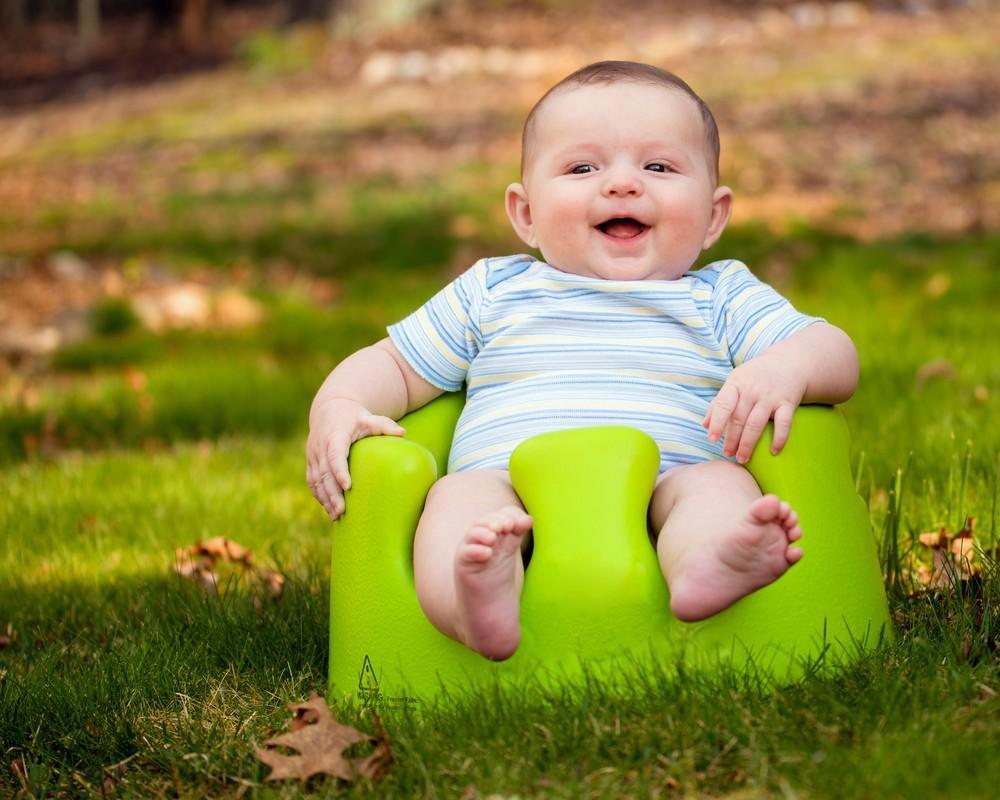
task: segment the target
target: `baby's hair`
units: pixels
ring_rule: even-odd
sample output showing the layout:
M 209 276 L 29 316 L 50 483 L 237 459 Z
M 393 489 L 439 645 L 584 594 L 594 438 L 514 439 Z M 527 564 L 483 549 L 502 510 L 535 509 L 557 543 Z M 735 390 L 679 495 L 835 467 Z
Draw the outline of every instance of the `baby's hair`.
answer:
M 718 182 L 719 170 L 720 141 L 717 123 L 710 109 L 697 93 L 682 79 L 669 71 L 645 63 L 626 61 L 600 61 L 580 68 L 551 87 L 536 103 L 529 113 L 523 128 L 521 154 L 522 174 L 527 161 L 537 113 L 549 97 L 563 88 L 597 84 L 608 85 L 623 82 L 644 83 L 680 91 L 689 96 L 696 104 L 701 114 L 705 130 L 707 150 L 709 154 L 709 164 L 714 180 Z

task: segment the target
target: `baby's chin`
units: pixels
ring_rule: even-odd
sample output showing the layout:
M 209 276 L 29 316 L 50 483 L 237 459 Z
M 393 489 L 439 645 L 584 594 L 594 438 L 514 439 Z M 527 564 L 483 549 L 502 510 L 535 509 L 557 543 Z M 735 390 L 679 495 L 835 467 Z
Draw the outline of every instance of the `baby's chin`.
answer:
M 690 268 L 674 268 L 648 264 L 647 260 L 640 257 L 631 257 L 623 256 L 603 262 L 582 265 L 578 265 L 568 268 L 546 261 L 549 265 L 558 270 L 567 273 L 595 279 L 614 281 L 672 281 L 681 278 Z

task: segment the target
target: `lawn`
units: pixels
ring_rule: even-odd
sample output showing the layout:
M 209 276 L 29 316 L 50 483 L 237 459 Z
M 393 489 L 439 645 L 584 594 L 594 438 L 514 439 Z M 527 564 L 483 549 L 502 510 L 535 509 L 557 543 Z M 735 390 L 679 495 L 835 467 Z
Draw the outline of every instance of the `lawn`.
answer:
M 739 257 L 803 308 L 844 328 L 858 345 L 862 366 L 861 388 L 843 408 L 852 432 L 852 462 L 882 556 L 896 641 L 849 667 L 810 674 L 790 686 L 768 687 L 750 674 L 690 672 L 681 663 L 638 673 L 617 689 L 589 679 L 560 691 L 530 685 L 384 717 L 395 763 L 380 782 L 270 784 L 252 748 L 287 725 L 287 704 L 326 690 L 330 525 L 303 482 L 306 414 L 314 390 L 338 359 L 368 342 L 479 255 L 520 250 L 499 213 L 503 187 L 515 176 L 519 105 L 503 114 L 471 96 L 465 110 L 444 85 L 390 86 L 368 103 L 356 85 L 330 90 L 309 66 L 270 75 L 245 65 L 163 87 L 111 91 L 105 104 L 24 112 L 3 136 L 54 119 L 37 138 L 0 139 L 0 289 L 20 299 L 4 324 L 26 324 L 29 308 L 67 315 L 72 304 L 51 308 L 51 297 L 85 296 L 87 329 L 48 354 L 7 361 L 0 373 L 0 797 L 289 797 L 310 794 L 352 797 L 993 797 L 1000 766 L 1000 573 L 996 565 L 1000 437 L 1000 343 L 996 322 L 1000 228 L 979 205 L 998 185 L 986 140 L 975 138 L 1000 116 L 1000 88 L 981 76 L 998 63 L 982 34 L 997 14 L 970 11 L 928 20 L 890 15 L 871 19 L 869 54 L 834 81 L 829 60 L 850 50 L 852 37 L 831 27 L 807 29 L 796 47 L 770 41 L 768 70 L 713 74 L 710 48 L 678 56 L 678 69 L 717 98 L 736 141 L 723 168 L 748 202 L 710 257 Z M 257 323 L 152 329 L 133 314 L 141 294 L 182 283 L 198 285 L 212 297 L 233 286 L 260 311 Z M 215 595 L 174 574 L 175 550 L 217 535 L 253 549 L 255 562 L 285 574 L 284 592 L 274 599 L 232 569 Z M 822 141 L 807 120 L 890 95 L 901 87 L 943 98 L 941 113 L 916 140 L 907 95 L 872 122 L 868 168 L 854 158 L 864 149 L 835 124 Z M 974 516 L 977 577 L 928 589 L 915 569 L 930 558 L 919 534 L 960 528 Z M 894 208 L 883 199 L 894 174 L 888 140 L 915 157 L 909 180 L 940 188 L 938 215 L 908 186 Z M 93 296 L 51 268 L 56 251 L 72 251 L 88 265 L 88 281 L 112 287 Z M 770 189 L 753 182 L 772 157 L 774 132 L 803 146 L 779 165 Z M 964 112 L 947 98 L 972 74 L 982 95 Z M 369 712 L 340 703 L 337 718 L 373 732 Z M 963 159 L 980 166 L 955 186 L 939 167 Z M 828 149 L 838 141 L 852 154 L 825 171 Z M 262 112 L 257 96 L 286 111 L 285 124 Z M 959 113 L 969 114 L 968 138 L 950 136 Z M 922 57 L 929 53 L 950 65 L 929 77 Z M 441 133 L 451 122 L 468 131 L 472 144 Z M 951 143 L 933 164 L 924 156 Z

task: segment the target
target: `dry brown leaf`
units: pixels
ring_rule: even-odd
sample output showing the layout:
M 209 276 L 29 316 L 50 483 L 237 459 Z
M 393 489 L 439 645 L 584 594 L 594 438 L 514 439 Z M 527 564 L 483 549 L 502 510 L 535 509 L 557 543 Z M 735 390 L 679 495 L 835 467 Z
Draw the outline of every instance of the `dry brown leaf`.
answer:
M 291 705 L 288 707 L 296 712 L 290 723 L 291 732 L 297 731 L 306 726 L 318 723 L 322 717 L 316 705 L 304 703 L 297 706 Z M 310 700 L 314 699 L 316 695 L 313 695 Z
M 926 532 L 919 535 L 919 543 L 932 551 L 932 568 L 921 562 L 911 568 L 911 574 L 920 585 L 931 588 L 943 588 L 949 586 L 955 576 L 962 581 L 968 581 L 981 574 L 981 566 L 976 559 L 975 518 L 970 516 L 961 530 L 953 534 L 943 527 L 938 532 Z
M 11 770 L 23 787 L 27 782 L 27 770 L 24 763 L 23 757 L 21 757 L 13 760 L 10 765 Z
M 287 706 L 296 713 L 291 723 L 291 731 L 264 741 L 267 748 L 255 747 L 257 757 L 273 769 L 266 780 L 297 779 L 303 781 L 314 775 L 321 774 L 331 775 L 349 782 L 359 775 L 374 779 L 384 773 L 392 759 L 387 738 L 379 720 L 375 718 L 378 737 L 371 737 L 350 726 L 339 723 L 332 715 L 324 699 L 315 695 L 306 702 Z M 349 759 L 343 755 L 350 746 L 364 741 L 377 741 L 376 748 L 365 758 Z M 298 755 L 285 755 L 274 748 L 285 747 L 298 751 Z
M 960 537 L 954 539 L 951 543 L 950 551 L 955 558 L 966 560 L 972 558 L 974 551 L 974 543 L 972 537 Z
M 213 537 L 206 540 L 197 542 L 194 547 L 196 554 L 224 560 L 243 563 L 248 565 L 252 564 L 252 551 L 236 542 L 223 537 Z
M 378 780 L 387 772 L 392 762 L 393 758 L 386 733 L 377 714 L 373 711 L 373 719 L 376 730 L 376 745 L 372 753 L 365 757 L 354 761 L 353 766 L 359 774 L 371 780 Z
M 276 599 L 283 594 L 285 579 L 281 573 L 275 570 L 268 568 L 262 568 L 258 570 L 258 577 L 264 585 L 271 597 Z
M 281 572 L 267 567 L 258 567 L 253 563 L 253 551 L 230 539 L 223 537 L 212 537 L 203 541 L 199 540 L 193 546 L 175 549 L 174 572 L 200 585 L 208 591 L 214 592 L 218 590 L 220 583 L 220 577 L 217 570 L 218 564 L 234 564 L 244 576 L 250 575 L 254 576 L 269 598 L 276 599 L 282 595 L 285 579 Z M 259 598 L 255 597 L 255 605 L 261 606 Z
M 948 538 L 948 534 L 945 528 L 941 528 L 940 532 L 926 532 L 919 535 L 919 540 L 922 545 L 929 547 L 943 547 L 947 546 Z
M 175 552 L 174 572 L 198 584 L 208 591 L 216 591 L 218 584 L 218 576 L 214 569 L 214 559 L 196 555 L 195 548 L 177 548 Z

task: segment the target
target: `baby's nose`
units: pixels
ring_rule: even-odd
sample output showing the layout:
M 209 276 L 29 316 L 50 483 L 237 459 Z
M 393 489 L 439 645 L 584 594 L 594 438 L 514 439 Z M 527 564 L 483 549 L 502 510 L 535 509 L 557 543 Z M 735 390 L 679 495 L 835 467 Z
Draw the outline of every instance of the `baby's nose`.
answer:
M 604 187 L 604 193 L 608 196 L 633 196 L 642 194 L 642 182 L 635 174 L 633 170 L 620 169 L 608 171 Z

